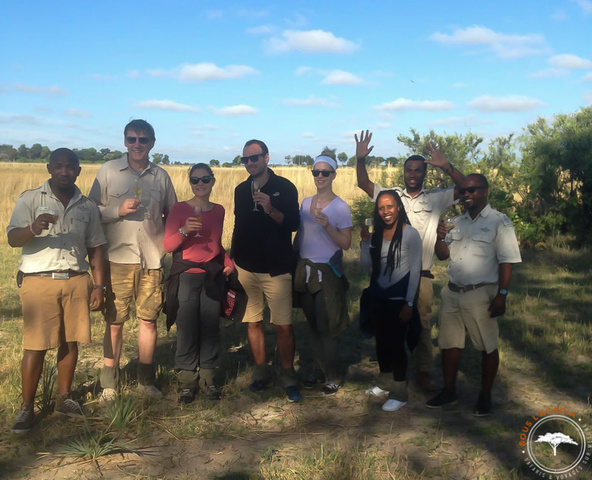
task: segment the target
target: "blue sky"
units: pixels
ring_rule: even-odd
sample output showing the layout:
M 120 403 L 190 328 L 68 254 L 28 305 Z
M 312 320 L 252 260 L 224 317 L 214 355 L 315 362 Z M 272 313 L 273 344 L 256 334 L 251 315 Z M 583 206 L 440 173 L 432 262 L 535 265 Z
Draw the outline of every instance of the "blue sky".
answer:
M 488 139 L 517 132 L 540 116 L 574 112 L 592 103 L 592 0 L 511 1 L 483 2 L 318 1 L 244 2 L 171 0 L 87 1 L 0 1 L 0 143 L 79 148 L 91 147 L 123 150 L 123 127 L 132 118 L 145 118 L 155 127 L 157 139 L 153 152 L 167 153 L 173 162 L 232 161 L 248 138 L 262 138 L 269 146 L 273 163 L 283 163 L 285 155 L 318 154 L 325 145 L 354 155 L 353 133 L 367 128 L 374 132 L 374 153 L 385 157 L 407 153 L 395 137 L 414 128 L 424 135 L 432 129 L 438 133 L 473 132 Z

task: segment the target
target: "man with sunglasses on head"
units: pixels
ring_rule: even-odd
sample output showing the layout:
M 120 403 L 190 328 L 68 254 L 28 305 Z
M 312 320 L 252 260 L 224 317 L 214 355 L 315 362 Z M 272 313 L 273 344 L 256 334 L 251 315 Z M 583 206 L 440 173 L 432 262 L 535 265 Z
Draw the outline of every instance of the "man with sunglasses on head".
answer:
M 404 161 L 404 177 L 405 189 L 395 187 L 402 201 L 411 224 L 419 233 L 422 240 L 422 270 L 417 305 L 421 317 L 422 331 L 415 352 L 418 374 L 418 382 L 422 389 L 429 392 L 437 389 L 431 378 L 433 352 L 430 317 L 433 301 L 433 290 L 431 269 L 434 259 L 434 247 L 436 240 L 436 233 L 441 215 L 457 202 L 459 197 L 457 188 L 466 177 L 448 162 L 441 149 L 430 143 L 424 152 L 431 157 L 431 161 L 420 155 L 412 155 Z M 358 185 L 364 191 L 375 201 L 383 187 L 369 180 L 365 160 L 374 147 L 369 145 L 373 134 L 367 130 L 360 133 L 360 140 L 355 134 L 356 148 L 356 170 Z M 428 164 L 441 169 L 451 177 L 456 186 L 444 189 L 436 188 L 427 191 L 423 186 L 427 171 Z
M 491 392 L 499 365 L 498 339 L 499 335 L 497 318 L 505 313 L 507 295 L 512 273 L 512 265 L 521 262 L 521 256 L 512 221 L 505 215 L 493 209 L 488 202 L 488 180 L 481 174 L 469 174 L 458 189 L 466 213 L 453 219 L 454 227 L 449 233 L 443 221 L 438 230 L 438 240 L 435 250 L 439 259 L 451 258 L 448 267 L 448 285 L 442 289 L 441 295 L 439 347 L 442 352 L 442 366 L 444 381 L 444 389 L 425 404 L 429 408 L 438 408 L 456 401 L 455 383 L 461 349 L 465 347 L 465 338 L 468 333 L 475 348 L 482 352 L 482 372 L 481 387 L 474 411 L 474 416 L 485 416 L 490 414 L 492 409 Z
M 295 255 L 292 248 L 292 235 L 299 227 L 300 219 L 297 189 L 290 181 L 275 174 L 268 166 L 270 157 L 267 146 L 261 140 L 250 140 L 244 145 L 241 161 L 251 176 L 236 187 L 234 201 L 235 222 L 232 240 L 231 255 L 235 263 L 239 280 L 249 298 L 243 320 L 248 325 L 248 338 L 254 360 L 253 380 L 249 388 L 253 392 L 261 391 L 270 383 L 271 375 L 267 363 L 263 327 L 264 303 L 266 299 L 270 312 L 270 321 L 275 327 L 277 338 L 277 348 L 281 372 L 277 381 L 283 387 L 290 402 L 301 402 L 301 397 L 293 365 L 295 349 L 295 343 L 292 323 L 292 274 L 295 264 Z
M 139 352 L 138 375 L 138 387 L 141 392 L 154 398 L 163 395 L 155 386 L 155 369 L 152 363 L 157 339 L 157 320 L 163 305 L 164 279 L 163 263 L 164 255 L 163 244 L 165 219 L 177 199 L 171 179 L 165 170 L 149 161 L 149 154 L 155 143 L 154 129 L 147 121 L 137 119 L 127 124 L 124 130 L 124 143 L 128 151 L 123 157 L 105 163 L 98 172 L 89 196 L 99 207 L 108 245 L 108 255 L 110 270 L 110 281 L 107 291 L 105 316 L 106 326 L 104 338 L 104 364 L 100 379 L 104 400 L 113 400 L 119 386 L 119 364 L 122 346 L 123 324 L 129 319 L 131 303 L 135 299 L 137 317 L 139 322 L 138 345 Z

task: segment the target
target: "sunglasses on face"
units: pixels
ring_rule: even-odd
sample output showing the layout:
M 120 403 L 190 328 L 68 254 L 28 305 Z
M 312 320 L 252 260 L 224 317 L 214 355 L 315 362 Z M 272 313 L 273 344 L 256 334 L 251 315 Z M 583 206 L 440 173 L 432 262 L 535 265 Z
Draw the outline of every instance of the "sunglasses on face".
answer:
M 192 185 L 197 185 L 200 181 L 205 184 L 209 184 L 212 180 L 214 177 L 211 175 L 205 175 L 207 176 L 199 177 L 190 177 L 189 180 Z
M 459 194 L 462 195 L 463 195 L 468 192 L 468 193 L 473 194 L 478 190 L 482 189 L 486 189 L 486 187 L 482 186 L 470 186 L 472 187 L 463 188 L 459 188 Z
M 250 161 L 253 163 L 254 163 L 258 162 L 260 157 L 264 155 L 262 152 L 261 154 L 257 154 L 246 157 L 241 157 L 241 162 L 244 166 L 245 165 Z
M 147 137 L 140 137 L 126 136 L 126 141 L 129 145 L 134 145 L 138 140 L 141 145 L 147 145 L 151 139 Z
M 322 176 L 326 178 L 330 176 L 330 175 L 335 172 L 333 170 L 327 171 L 316 170 L 312 170 L 312 173 L 313 177 L 317 177 L 321 174 Z

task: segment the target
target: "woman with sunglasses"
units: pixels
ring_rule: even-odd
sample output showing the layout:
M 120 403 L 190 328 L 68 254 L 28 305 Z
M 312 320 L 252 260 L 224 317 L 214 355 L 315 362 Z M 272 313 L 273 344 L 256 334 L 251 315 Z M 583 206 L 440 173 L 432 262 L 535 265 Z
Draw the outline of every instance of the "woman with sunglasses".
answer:
M 405 209 L 397 192 L 393 190 L 384 190 L 379 193 L 375 203 L 374 216 L 374 232 L 371 237 L 365 226 L 362 230 L 361 261 L 363 268 L 371 270 L 370 286 L 362 294 L 360 309 L 361 323 L 366 319 L 370 325 L 370 329 L 376 340 L 376 350 L 380 371 L 379 384 L 369 389 L 367 393 L 373 396 L 389 396 L 381 408 L 385 411 L 395 411 L 407 404 L 407 384 L 406 380 L 407 362 L 405 342 L 412 350 L 417 342 L 421 328 L 419 315 L 416 305 L 416 296 L 419 284 L 421 267 L 422 245 L 419 233 L 409 223 Z
M 294 279 L 294 288 L 310 327 L 310 338 L 315 364 L 304 383 L 304 388 L 311 388 L 316 384 L 324 384 L 321 391 L 325 395 L 336 394 L 342 383 L 339 368 L 337 335 L 345 329 L 349 320 L 345 293 L 348 286 L 343 267 L 343 250 L 350 249 L 352 226 L 351 213 L 347 204 L 333 192 L 332 185 L 336 175 L 337 163 L 335 159 L 335 151 L 326 148 L 315 160 L 312 172 L 317 192 L 314 196 L 305 198 L 301 206 L 301 222 L 295 243 L 299 251 L 299 258 Z
M 222 205 L 210 202 L 210 195 L 215 182 L 214 174 L 208 164 L 200 163 L 192 166 L 189 172 L 189 180 L 194 197 L 189 200 L 175 204 L 166 220 L 164 243 L 164 251 L 173 253 L 173 262 L 167 282 L 167 328 L 177 321 L 177 346 L 175 360 L 179 383 L 179 402 L 189 403 L 194 400 L 196 392 L 200 390 L 210 399 L 220 399 L 220 391 L 214 384 L 215 369 L 218 365 L 221 351 L 221 341 L 219 321 L 222 297 L 226 279 L 234 270 L 234 265 L 222 245 L 221 241 L 225 211 Z

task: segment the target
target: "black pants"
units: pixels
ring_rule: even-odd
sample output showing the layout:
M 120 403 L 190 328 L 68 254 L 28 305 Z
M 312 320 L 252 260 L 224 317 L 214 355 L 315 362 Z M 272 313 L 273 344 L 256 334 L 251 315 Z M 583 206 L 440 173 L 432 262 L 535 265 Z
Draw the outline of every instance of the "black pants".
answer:
M 327 309 L 322 291 L 312 294 L 308 292 L 301 295 L 301 304 L 310 328 L 310 337 L 313 354 L 318 366 L 324 373 L 326 381 L 337 381 L 339 378 L 338 349 L 337 338 L 331 335 Z
M 181 370 L 197 371 L 197 367 L 207 369 L 213 369 L 218 366 L 221 349 L 220 318 L 220 302 L 206 296 L 205 287 L 206 274 L 197 274 L 183 273 L 180 275 L 178 292 L 179 306 L 176 320 L 177 328 L 177 348 L 175 358 L 176 367 Z
M 394 381 L 406 381 L 407 363 L 407 357 L 405 344 L 409 323 L 402 323 L 399 319 L 399 315 L 401 308 L 405 305 L 405 301 L 401 300 L 379 300 L 372 310 L 371 316 L 375 333 L 377 357 L 381 373 L 392 373 Z

